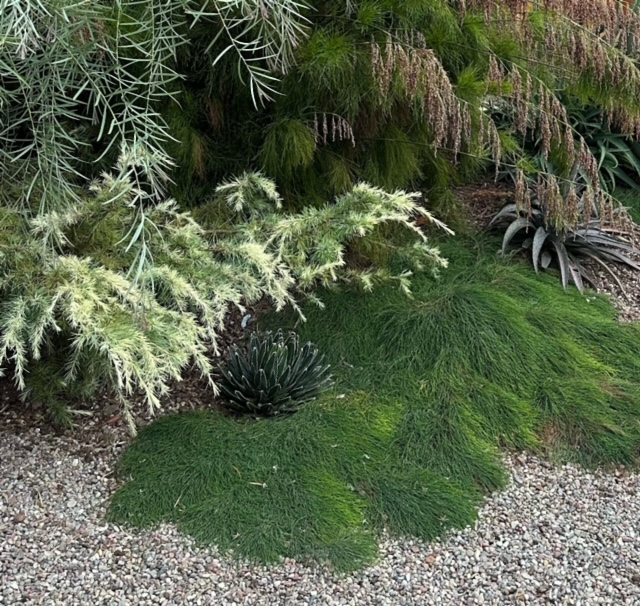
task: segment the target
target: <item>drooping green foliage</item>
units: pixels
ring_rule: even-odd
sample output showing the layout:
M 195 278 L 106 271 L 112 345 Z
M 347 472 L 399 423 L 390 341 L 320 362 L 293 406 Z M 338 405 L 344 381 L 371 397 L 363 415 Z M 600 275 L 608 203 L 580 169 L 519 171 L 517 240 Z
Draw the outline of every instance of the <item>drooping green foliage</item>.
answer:
M 64 212 L 51 211 L 30 220 L 24 211 L 0 206 L 0 294 L 0 364 L 9 363 L 18 386 L 29 398 L 45 401 L 61 422 L 69 422 L 65 405 L 76 395 L 89 395 L 102 386 L 115 391 L 125 406 L 126 417 L 131 421 L 129 399 L 140 391 L 153 412 L 159 405 L 159 399 L 188 366 L 195 364 L 204 375 L 211 376 L 207 350 L 215 349 L 230 306 L 241 306 L 268 297 L 279 308 L 296 305 L 297 295 L 312 295 L 316 285 L 357 280 L 367 288 L 373 280 L 395 279 L 407 288 L 409 264 L 397 273 L 376 269 L 372 260 L 359 267 L 346 259 L 345 250 L 360 240 L 366 242 L 377 227 L 398 223 L 410 235 L 399 242 L 393 235 L 376 235 L 378 246 L 406 248 L 424 263 L 437 266 L 444 262 L 411 220 L 418 209 L 415 196 L 402 192 L 388 193 L 363 185 L 315 215 L 283 213 L 274 184 L 260 175 L 250 175 L 220 187 L 216 204 L 225 208 L 205 219 L 206 230 L 187 212 L 180 212 L 172 201 L 150 206 L 140 218 L 134 159 L 122 156 L 115 176 L 106 174 L 92 186 L 93 193 Z M 315 250 L 303 240 L 318 237 L 318 260 L 299 256 L 301 251 Z
M 308 342 L 301 346 L 297 333 L 291 332 L 285 334 L 280 330 L 260 335 L 252 334 L 245 349 L 235 346 L 228 356 L 227 364 L 220 367 L 222 375 L 219 386 L 225 406 L 239 413 L 260 416 L 270 416 L 295 412 L 301 405 L 314 399 L 323 391 L 331 387 L 331 377 L 329 373 L 329 365 L 324 364 L 324 357 L 312 343 Z
M 548 220 L 539 204 L 533 202 L 530 209 L 519 209 L 517 204 L 511 203 L 504 206 L 492 219 L 491 225 L 504 230 L 502 254 L 514 245 L 530 252 L 530 257 L 536 272 L 548 269 L 552 263 L 559 269 L 563 286 L 565 290 L 571 281 L 583 294 L 585 280 L 595 286 L 594 276 L 584 265 L 584 260 L 592 260 L 607 271 L 615 280 L 619 281 L 615 273 L 616 263 L 640 271 L 640 266 L 629 255 L 639 256 L 640 251 L 633 243 L 624 239 L 619 235 L 603 230 L 600 218 L 591 219 L 575 228 L 558 228 Z
M 248 166 L 258 166 L 281 185 L 288 203 L 306 204 L 346 190 L 361 178 L 387 188 L 406 187 L 409 182 L 429 189 L 432 199 L 446 198 L 450 183 L 469 176 L 490 161 L 500 166 L 502 158 L 515 167 L 527 162 L 527 151 L 518 144 L 516 134 L 538 141 L 543 157 L 561 156 L 558 178 L 575 180 L 580 193 L 586 187 L 603 207 L 613 202 L 599 190 L 598 161 L 580 129 L 575 127 L 564 99 L 572 98 L 598 109 L 621 135 L 634 135 L 639 110 L 640 73 L 635 62 L 637 43 L 634 31 L 640 20 L 624 1 L 602 0 L 586 3 L 559 0 L 539 2 L 481 0 L 470 2 L 439 0 L 408 2 L 358 0 L 353 2 L 309 3 L 307 36 L 302 40 L 273 104 L 254 110 L 246 93 L 205 66 L 195 69 L 181 92 L 190 110 L 177 116 L 182 132 L 201 133 L 194 158 L 207 157 L 206 164 L 190 160 L 188 143 L 183 149 L 185 170 L 180 173 L 176 189 L 180 200 L 190 204 L 206 195 L 206 183 Z M 506 119 L 495 123 L 490 109 L 497 103 L 504 107 Z M 201 31 L 190 39 L 195 49 L 208 41 Z M 531 168 L 543 173 L 550 168 L 545 164 Z M 561 216 L 562 207 L 552 211 Z
M 443 247 L 452 264 L 438 281 L 423 273 L 414 279 L 411 299 L 390 285 L 369 296 L 350 290 L 323 293 L 327 309 L 305 308 L 308 321 L 298 327 L 302 338 L 314 341 L 327 355 L 337 380 L 336 389 L 292 416 L 242 423 L 213 411 L 167 417 L 144 430 L 123 457 L 122 472 L 127 481 L 115 495 L 109 512 L 112 519 L 141 527 L 169 521 L 198 540 L 232 550 L 236 556 L 272 561 L 282 556 L 328 560 L 340 568 L 351 568 L 372 561 L 381 530 L 433 540 L 449 528 L 471 524 L 482 494 L 502 486 L 505 479 L 499 447 L 528 448 L 553 457 L 593 465 L 615 463 L 634 464 L 640 448 L 640 327 L 617 323 L 614 310 L 603 297 L 583 297 L 575 290 L 563 292 L 549 276 L 536 276 L 526 265 L 506 263 L 496 255 L 498 241 L 481 239 L 472 244 L 455 239 Z M 282 315 L 276 315 L 268 323 L 281 324 Z
M 190 32 L 205 32 L 197 58 L 212 69 L 223 56 L 233 66 L 254 102 L 270 98 L 276 78 L 270 73 L 287 68 L 303 31 L 305 5 L 301 2 L 269 1 L 267 18 L 257 2 L 250 0 L 211 2 L 207 0 L 135 0 L 80 2 L 73 0 L 2 0 L 0 7 L 0 169 L 2 204 L 25 207 L 32 213 L 55 210 L 80 200 L 83 186 L 101 168 L 111 168 L 121 150 L 135 156 L 140 178 L 156 197 L 163 197 L 167 175 L 176 164 L 168 149 L 183 133 L 165 120 L 164 108 L 181 109 L 180 82 L 191 74 L 182 70 L 182 58 L 190 56 Z M 198 147 L 198 136 L 183 143 Z
M 167 173 L 176 179 L 171 192 L 181 205 L 195 205 L 209 198 L 212 184 L 249 169 L 261 169 L 277 181 L 288 203 L 306 204 L 330 199 L 362 180 L 390 189 L 421 183 L 443 197 L 450 182 L 474 171 L 483 157 L 498 162 L 513 131 L 540 139 L 545 157 L 556 148 L 564 151 L 568 174 L 576 162 L 586 176 L 585 186 L 598 190 L 597 161 L 572 124 L 563 100 L 569 96 L 604 112 L 622 135 L 634 134 L 640 113 L 637 29 L 640 19 L 625 0 L 570 1 L 432 0 L 404 2 L 377 0 L 314 2 L 189 0 L 98 2 L 2 0 L 0 19 L 0 117 L 2 193 L 6 202 L 27 204 L 31 211 L 53 209 L 78 198 L 80 188 L 101 169 L 111 167 L 123 146 L 136 155 L 153 195 L 161 195 Z M 507 124 L 495 124 L 487 110 L 496 99 L 509 107 Z

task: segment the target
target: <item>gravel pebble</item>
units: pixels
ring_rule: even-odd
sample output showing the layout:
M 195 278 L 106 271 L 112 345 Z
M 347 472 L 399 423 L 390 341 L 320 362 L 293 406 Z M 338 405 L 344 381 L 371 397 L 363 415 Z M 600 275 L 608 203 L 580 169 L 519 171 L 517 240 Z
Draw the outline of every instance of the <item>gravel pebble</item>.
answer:
M 586 265 L 594 276 L 596 280 L 596 287 L 598 292 L 607 294 L 619 313 L 620 320 L 624 322 L 640 322 L 640 272 L 636 271 L 621 264 L 611 264 L 611 268 L 617 277 L 617 281 L 601 266 L 587 260 Z M 640 255 L 628 254 L 635 263 L 640 263 Z
M 212 549 L 201 548 L 169 526 L 147 531 L 133 531 L 104 522 L 105 506 L 116 485 L 112 470 L 121 444 L 89 455 L 81 437 L 42 435 L 35 428 L 18 433 L 2 430 L 0 440 L 0 604 L 91 605 L 289 605 L 293 606 L 372 605 L 406 606 L 421 605 L 523 604 L 610 605 L 640 604 L 640 476 L 620 470 L 610 473 L 590 473 L 572 466 L 555 468 L 533 456 L 519 455 L 506 458 L 513 479 L 508 489 L 486 501 L 476 527 L 453 533 L 440 543 L 424 544 L 417 541 L 386 538 L 381 542 L 381 557 L 376 565 L 344 577 L 322 567 L 285 560 L 276 566 L 264 567 L 229 561 Z

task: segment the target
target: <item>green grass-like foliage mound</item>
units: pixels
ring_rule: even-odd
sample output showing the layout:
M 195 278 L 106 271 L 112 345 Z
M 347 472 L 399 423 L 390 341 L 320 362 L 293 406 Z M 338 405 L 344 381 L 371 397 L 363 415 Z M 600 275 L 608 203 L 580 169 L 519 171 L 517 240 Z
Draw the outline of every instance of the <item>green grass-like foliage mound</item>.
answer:
M 338 381 L 336 389 L 296 414 L 264 420 L 240 422 L 213 411 L 166 417 L 143 431 L 124 457 L 121 471 L 131 479 L 113 497 L 110 518 L 142 527 L 168 520 L 203 543 L 214 543 L 239 555 L 269 562 L 283 556 L 327 559 L 341 569 L 368 563 L 376 555 L 376 540 L 384 527 L 394 534 L 433 539 L 451 527 L 461 527 L 473 522 L 481 496 L 504 485 L 505 478 L 499 447 L 530 448 L 560 459 L 592 465 L 635 462 L 640 442 L 640 331 L 637 325 L 618 325 L 613 308 L 605 300 L 562 291 L 552 277 L 538 277 L 525 266 L 505 263 L 496 256 L 497 242 L 480 241 L 475 247 L 456 242 L 444 249 L 452 264 L 439 281 L 420 275 L 414 280 L 412 299 L 387 286 L 368 296 L 353 291 L 325 293 L 326 310 L 305 309 L 309 321 L 301 327 L 302 338 L 311 340 L 327 353 Z
M 294 412 L 304 403 L 313 400 L 323 391 L 331 387 L 331 377 L 329 373 L 329 365 L 324 364 L 324 357 L 312 343 L 308 342 L 301 346 L 297 333 L 291 332 L 285 335 L 282 330 L 261 335 L 252 334 L 246 348 L 234 347 L 225 366 L 221 367 L 222 378 L 219 385 L 226 407 L 239 413 L 261 416 L 269 416 Z

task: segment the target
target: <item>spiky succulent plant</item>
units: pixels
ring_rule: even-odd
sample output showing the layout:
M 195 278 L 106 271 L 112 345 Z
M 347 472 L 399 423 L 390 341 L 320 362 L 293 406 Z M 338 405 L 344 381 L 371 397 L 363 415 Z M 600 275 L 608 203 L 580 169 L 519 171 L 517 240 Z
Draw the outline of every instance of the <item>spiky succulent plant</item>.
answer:
M 592 260 L 610 274 L 624 292 L 624 289 L 614 270 L 613 264 L 623 265 L 640 272 L 640 267 L 629 255 L 640 256 L 640 250 L 603 226 L 598 218 L 592 219 L 573 228 L 568 227 L 563 230 L 556 229 L 548 222 L 542 209 L 535 203 L 529 212 L 518 209 L 516 204 L 506 204 L 493 218 L 489 226 L 499 225 L 505 228 L 502 249 L 503 255 L 510 246 L 516 246 L 529 251 L 535 271 L 546 270 L 554 261 L 560 271 L 563 286 L 566 290 L 569 283 L 573 282 L 580 292 L 584 292 L 584 281 L 596 285 L 593 275 L 582 263 L 586 260 Z
M 324 363 L 324 357 L 312 343 L 307 343 L 301 346 L 298 335 L 292 332 L 286 334 L 281 330 L 260 335 L 252 334 L 246 348 L 235 347 L 230 354 L 226 365 L 220 368 L 222 376 L 219 385 L 226 406 L 237 412 L 260 416 L 269 416 L 294 412 L 304 403 L 314 399 L 318 394 L 332 385 L 329 366 Z

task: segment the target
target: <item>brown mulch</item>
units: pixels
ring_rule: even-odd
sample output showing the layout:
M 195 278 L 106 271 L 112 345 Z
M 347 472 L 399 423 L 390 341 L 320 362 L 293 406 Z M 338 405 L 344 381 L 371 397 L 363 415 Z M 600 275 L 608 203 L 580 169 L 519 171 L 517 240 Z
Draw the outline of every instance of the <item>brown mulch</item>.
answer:
M 624 322 L 635 322 L 640 321 L 640 273 L 624 265 L 615 264 L 614 270 L 617 280 L 612 277 L 607 271 L 593 262 L 585 264 L 594 276 L 595 280 L 595 291 L 608 295 L 612 303 L 619 313 L 619 319 Z M 640 255 L 629 255 L 636 263 L 640 265 Z
M 514 188 L 507 183 L 495 182 L 483 182 L 477 184 L 469 185 L 462 187 L 456 189 L 456 195 L 464 204 L 469 213 L 469 220 L 474 228 L 480 231 L 484 230 L 488 225 L 492 217 L 505 205 L 515 201 Z

